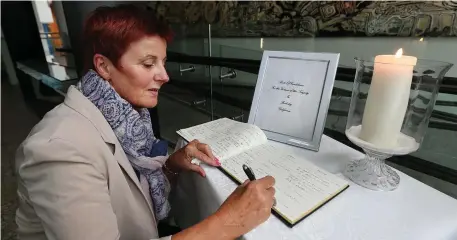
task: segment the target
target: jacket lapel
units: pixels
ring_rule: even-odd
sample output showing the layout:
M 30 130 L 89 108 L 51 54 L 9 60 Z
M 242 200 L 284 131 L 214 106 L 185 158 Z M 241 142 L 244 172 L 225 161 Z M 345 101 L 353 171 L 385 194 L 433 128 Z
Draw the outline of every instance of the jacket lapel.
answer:
M 98 131 L 105 142 L 114 146 L 114 156 L 118 163 L 121 167 L 127 174 L 129 178 L 133 181 L 138 189 L 142 194 L 145 200 L 148 204 L 150 210 L 153 214 L 152 206 L 141 187 L 139 180 L 130 163 L 111 127 L 97 107 L 91 102 L 78 90 L 74 86 L 70 86 L 70 88 L 68 89 L 64 104 L 76 111 L 88 119 L 95 127 Z

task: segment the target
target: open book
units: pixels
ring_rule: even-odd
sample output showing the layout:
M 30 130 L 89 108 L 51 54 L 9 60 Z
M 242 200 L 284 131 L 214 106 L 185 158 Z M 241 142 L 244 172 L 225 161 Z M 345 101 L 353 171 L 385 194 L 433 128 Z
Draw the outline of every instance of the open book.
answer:
M 276 191 L 275 196 L 277 202 L 273 210 L 287 225 L 292 226 L 326 203 L 349 186 L 346 181 L 316 166 L 305 159 L 281 148 L 276 147 L 269 143 L 265 135 L 261 129 L 254 125 L 239 122 L 225 118 L 177 131 L 179 135 L 188 141 L 196 139 L 210 146 L 214 155 L 221 161 L 221 170 L 228 175 L 239 184 L 248 179 L 242 168 L 243 163 L 250 166 L 258 179 L 268 175 L 274 176 L 276 182 L 275 187 Z

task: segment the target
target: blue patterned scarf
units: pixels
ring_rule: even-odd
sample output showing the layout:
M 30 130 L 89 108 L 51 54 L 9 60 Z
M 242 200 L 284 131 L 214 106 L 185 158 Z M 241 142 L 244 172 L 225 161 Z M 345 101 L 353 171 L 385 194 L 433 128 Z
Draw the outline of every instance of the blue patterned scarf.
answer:
M 95 105 L 101 112 L 113 130 L 129 159 L 132 166 L 139 174 L 140 182 L 143 181 L 149 185 L 149 192 L 152 200 L 156 219 L 161 220 L 167 217 L 170 207 L 167 199 L 170 191 L 170 186 L 168 181 L 161 168 L 164 163 L 167 159 L 167 143 L 154 137 L 149 111 L 146 109 L 135 110 L 132 105 L 122 98 L 106 80 L 102 79 L 94 70 L 89 70 L 77 85 L 77 89 Z

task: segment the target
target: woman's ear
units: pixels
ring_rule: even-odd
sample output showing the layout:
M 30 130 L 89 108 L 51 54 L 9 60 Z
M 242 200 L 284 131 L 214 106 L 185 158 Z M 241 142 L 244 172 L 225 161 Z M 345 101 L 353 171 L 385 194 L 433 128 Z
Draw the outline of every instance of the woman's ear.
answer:
M 113 67 L 110 60 L 104 56 L 100 54 L 95 54 L 93 58 L 93 64 L 97 73 L 105 80 L 109 81 L 111 78 L 112 71 L 112 67 Z

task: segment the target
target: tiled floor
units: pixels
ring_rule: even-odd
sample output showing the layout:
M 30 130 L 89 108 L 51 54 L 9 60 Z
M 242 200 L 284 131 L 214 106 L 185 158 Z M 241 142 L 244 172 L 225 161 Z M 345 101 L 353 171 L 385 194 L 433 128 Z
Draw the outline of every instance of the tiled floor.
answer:
M 15 239 L 15 232 L 16 226 L 14 220 L 14 216 L 17 205 L 16 196 L 16 180 L 13 172 L 15 151 L 21 142 L 25 138 L 32 128 L 39 120 L 37 116 L 29 109 L 25 105 L 18 87 L 12 87 L 2 78 L 1 101 L 2 99 L 1 112 L 2 121 L 1 128 L 1 182 L 2 192 L 1 196 L 2 204 L 1 210 L 2 224 L 2 239 Z M 184 105 L 168 98 L 162 96 L 160 100 L 159 111 L 162 135 L 169 140 L 176 140 L 175 130 L 211 120 L 206 114 L 199 113 Z M 447 182 L 398 166 L 393 166 L 398 169 L 426 184 L 439 190 L 457 199 L 457 187 Z

